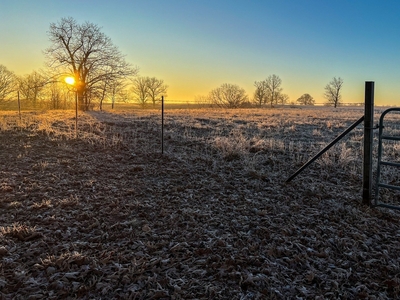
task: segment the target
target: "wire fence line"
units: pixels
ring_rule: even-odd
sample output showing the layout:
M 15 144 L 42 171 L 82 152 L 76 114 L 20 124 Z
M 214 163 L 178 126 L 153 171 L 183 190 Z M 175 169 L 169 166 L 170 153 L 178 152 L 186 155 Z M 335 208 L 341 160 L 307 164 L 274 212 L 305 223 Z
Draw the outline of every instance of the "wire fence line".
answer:
M 217 108 L 217 106 L 209 102 L 190 99 L 170 99 L 166 98 L 164 102 L 165 109 L 183 109 L 206 108 L 208 107 L 213 108 Z M 144 105 L 134 101 L 126 102 L 116 102 L 113 104 L 108 101 L 102 103 L 102 109 L 106 110 L 137 109 L 161 109 L 161 101 L 158 101 L 154 106 L 151 102 Z M 52 110 L 56 109 L 46 101 L 38 101 L 34 103 L 31 101 L 27 101 L 21 100 L 21 105 L 20 107 L 21 111 L 35 111 Z M 275 104 L 271 107 L 279 108 L 277 107 L 292 107 L 297 108 L 306 107 L 308 108 L 326 106 L 333 106 L 326 103 L 316 103 L 313 105 L 301 105 L 297 103 L 287 103 L 285 104 Z M 18 101 L 13 100 L 11 101 L 0 101 L 0 111 L 19 111 Z M 364 108 L 364 102 L 349 102 L 347 103 L 340 103 L 339 107 L 344 107 L 352 109 Z M 63 110 L 74 109 L 74 102 L 56 107 L 59 110 Z M 255 108 L 260 107 L 258 104 L 251 102 L 244 106 L 246 108 Z M 99 103 L 94 103 L 91 107 L 95 110 L 101 109 Z M 260 108 L 270 108 L 271 104 L 264 104 Z M 393 106 L 381 106 L 385 108 Z

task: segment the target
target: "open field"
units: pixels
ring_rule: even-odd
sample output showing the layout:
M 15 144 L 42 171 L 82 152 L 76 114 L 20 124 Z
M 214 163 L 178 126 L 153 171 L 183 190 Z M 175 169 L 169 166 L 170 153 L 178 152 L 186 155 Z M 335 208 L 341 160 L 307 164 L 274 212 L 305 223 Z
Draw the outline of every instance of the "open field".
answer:
M 395 211 L 361 206 L 362 178 L 362 126 L 356 129 L 291 182 L 286 185 L 285 180 L 325 145 L 364 114 L 361 109 L 319 107 L 306 109 L 172 110 L 165 114 L 165 154 L 161 155 L 160 110 L 135 110 L 80 113 L 78 139 L 75 139 L 74 111 L 23 112 L 21 120 L 16 112 L 0 112 L 0 292 L 3 299 L 312 299 L 395 299 L 400 297 L 400 214 Z M 386 147 L 385 158 L 399 162 L 400 143 L 389 143 Z M 381 190 L 382 200 L 400 204 L 399 193 Z M 399 184 L 398 172 L 386 169 L 382 179 Z M 388 130 L 395 134 L 400 132 L 399 118 L 391 118 Z

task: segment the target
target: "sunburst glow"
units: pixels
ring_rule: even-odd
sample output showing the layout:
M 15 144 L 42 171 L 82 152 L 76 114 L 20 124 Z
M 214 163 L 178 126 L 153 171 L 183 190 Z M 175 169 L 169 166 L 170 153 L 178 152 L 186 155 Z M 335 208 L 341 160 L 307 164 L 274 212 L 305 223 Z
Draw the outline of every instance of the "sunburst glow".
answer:
M 75 83 L 75 78 L 73 77 L 69 77 L 71 76 L 65 78 L 65 82 L 70 85 L 74 85 Z

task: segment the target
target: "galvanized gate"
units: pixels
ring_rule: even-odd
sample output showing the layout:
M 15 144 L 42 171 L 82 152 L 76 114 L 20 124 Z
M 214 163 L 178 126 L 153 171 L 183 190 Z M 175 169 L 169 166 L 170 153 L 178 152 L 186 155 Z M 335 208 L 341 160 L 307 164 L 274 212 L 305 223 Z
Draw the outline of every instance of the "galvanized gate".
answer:
M 394 135 L 386 135 L 384 131 L 385 128 L 384 123 L 384 119 L 387 114 L 391 112 L 400 112 L 400 108 L 391 108 L 386 110 L 382 114 L 380 118 L 379 125 L 379 137 L 378 152 L 377 173 L 376 177 L 375 198 L 375 206 L 386 207 L 388 208 L 400 210 L 400 206 L 391 204 L 383 203 L 379 201 L 379 192 L 380 188 L 384 188 L 389 189 L 396 190 L 400 191 L 400 185 L 395 185 L 391 183 L 390 184 L 386 182 L 381 182 L 381 171 L 382 173 L 381 166 L 388 166 L 398 168 L 398 175 L 400 172 L 400 162 L 394 162 L 386 161 L 382 160 L 382 156 L 384 151 L 382 144 L 384 140 L 395 141 L 400 141 L 400 133 Z

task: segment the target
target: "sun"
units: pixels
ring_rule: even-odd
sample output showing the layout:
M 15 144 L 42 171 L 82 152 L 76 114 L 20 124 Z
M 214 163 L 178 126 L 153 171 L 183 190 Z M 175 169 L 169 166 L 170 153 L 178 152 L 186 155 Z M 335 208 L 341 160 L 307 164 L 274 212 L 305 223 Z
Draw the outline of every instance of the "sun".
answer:
M 70 85 L 74 85 L 75 84 L 75 80 L 74 77 L 69 77 L 71 76 L 65 78 L 65 82 Z

